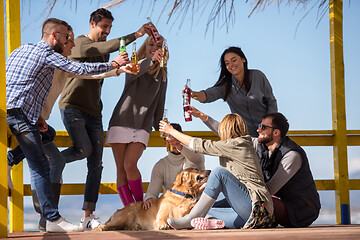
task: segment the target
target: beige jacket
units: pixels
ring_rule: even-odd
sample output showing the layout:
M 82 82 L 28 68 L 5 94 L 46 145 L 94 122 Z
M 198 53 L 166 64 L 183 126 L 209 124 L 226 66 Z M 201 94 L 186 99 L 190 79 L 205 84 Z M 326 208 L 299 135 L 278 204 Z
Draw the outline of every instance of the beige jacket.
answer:
M 258 158 L 252 143 L 251 137 L 248 134 L 247 136 L 230 139 L 223 141 L 214 141 L 195 138 L 193 142 L 193 151 L 205 154 L 220 157 L 220 165 L 232 173 L 240 182 L 246 186 L 253 204 L 263 200 L 268 213 L 273 214 L 273 205 L 270 193 L 269 192 L 266 187 L 261 169 Z

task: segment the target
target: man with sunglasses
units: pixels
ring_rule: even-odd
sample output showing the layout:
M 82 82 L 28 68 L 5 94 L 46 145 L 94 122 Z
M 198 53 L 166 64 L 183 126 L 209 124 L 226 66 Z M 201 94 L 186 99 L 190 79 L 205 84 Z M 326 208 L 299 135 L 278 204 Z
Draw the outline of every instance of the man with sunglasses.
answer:
M 305 151 L 288 137 L 286 135 L 289 129 L 289 125 L 288 121 L 283 114 L 277 112 L 264 115 L 261 122 L 258 127 L 257 131 L 259 134 L 258 138 L 253 138 L 253 145 L 259 158 L 266 185 L 272 197 L 274 206 L 275 226 L 279 224 L 285 227 L 307 227 L 317 219 L 321 207 L 320 200 Z M 219 122 L 193 107 L 190 112 L 193 116 L 201 119 L 213 132 L 217 133 Z M 213 207 L 225 208 L 230 207 L 226 200 L 220 200 L 213 205 Z
M 64 21 L 53 18 L 49 18 L 43 24 L 41 41 L 36 44 L 25 44 L 14 50 L 9 56 L 6 62 L 6 82 L 7 120 L 10 130 L 15 136 L 26 158 L 27 158 L 32 181 L 36 189 L 40 204 L 42 214 L 46 220 L 46 230 L 49 232 L 74 232 L 83 231 L 83 229 L 68 222 L 60 215 L 56 204 L 54 200 L 54 196 L 51 185 L 49 162 L 44 152 L 43 145 L 41 141 L 40 130 L 43 126 L 38 122 L 43 105 L 52 83 L 53 75 L 55 69 L 76 74 L 98 74 L 106 72 L 116 68 L 123 63 L 119 57 L 116 57 L 112 63 L 79 63 L 71 61 L 61 55 L 68 40 L 68 31 L 69 25 Z
M 289 129 L 289 125 L 288 121 L 282 113 L 272 113 L 264 115 L 257 131 L 259 134 L 258 138 L 253 140 L 254 146 L 258 154 L 264 177 L 267 186 L 273 199 L 274 207 L 274 212 L 276 223 L 286 227 L 304 227 L 308 226 L 317 219 L 321 207 L 320 200 L 305 151 L 288 137 L 286 135 Z

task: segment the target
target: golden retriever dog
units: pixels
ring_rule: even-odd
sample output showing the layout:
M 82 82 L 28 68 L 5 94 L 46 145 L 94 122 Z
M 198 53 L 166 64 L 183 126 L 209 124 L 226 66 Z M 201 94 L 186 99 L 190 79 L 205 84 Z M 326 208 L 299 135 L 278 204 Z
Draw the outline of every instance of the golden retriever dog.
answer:
M 156 199 L 151 207 L 147 210 L 143 209 L 143 202 L 135 202 L 115 212 L 105 224 L 102 224 L 93 230 L 95 231 L 124 230 L 164 230 L 172 228 L 167 223 L 167 218 L 177 218 L 182 217 L 189 213 L 194 206 L 199 196 L 203 190 L 202 186 L 205 184 L 210 173 L 209 170 L 200 171 L 193 168 L 188 168 L 178 174 L 172 188 L 164 193 L 161 197 Z

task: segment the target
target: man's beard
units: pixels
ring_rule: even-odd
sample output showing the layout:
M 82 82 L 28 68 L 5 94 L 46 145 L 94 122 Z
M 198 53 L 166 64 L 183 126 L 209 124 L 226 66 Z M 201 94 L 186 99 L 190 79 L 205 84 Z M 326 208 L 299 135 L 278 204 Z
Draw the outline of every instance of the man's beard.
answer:
M 266 144 L 272 141 L 273 141 L 273 139 L 272 135 L 268 135 L 270 136 L 259 138 L 258 137 L 258 142 L 264 144 Z
M 58 40 L 54 46 L 53 45 L 53 50 L 56 52 L 61 54 L 62 52 L 63 54 L 63 46 Z

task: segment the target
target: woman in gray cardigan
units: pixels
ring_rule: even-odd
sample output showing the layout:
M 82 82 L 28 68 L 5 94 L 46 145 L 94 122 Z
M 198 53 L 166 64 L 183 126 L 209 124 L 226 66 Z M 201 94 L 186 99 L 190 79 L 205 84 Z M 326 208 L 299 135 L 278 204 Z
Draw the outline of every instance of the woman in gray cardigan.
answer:
M 122 202 L 125 206 L 135 201 L 143 201 L 143 192 L 141 174 L 137 167 L 137 163 L 147 145 L 152 128 L 158 129 L 158 122 L 162 119 L 165 101 L 165 97 L 167 85 L 167 71 L 166 67 L 160 67 L 160 63 L 163 57 L 162 50 L 162 40 L 155 43 L 151 37 L 148 37 L 140 48 L 137 55 L 139 60 L 140 69 L 138 75 L 126 74 L 126 80 L 123 92 L 114 110 L 109 124 L 109 128 L 106 138 L 106 142 L 111 146 L 116 163 L 117 173 L 117 189 Z
M 220 166 L 214 169 L 209 176 L 206 186 L 199 200 L 189 214 L 182 218 L 168 218 L 168 224 L 176 229 L 190 228 L 194 227 L 198 229 L 210 229 L 221 228 L 225 226 L 229 228 L 260 228 L 270 226 L 273 220 L 273 207 L 271 197 L 266 187 L 257 155 L 252 145 L 252 141 L 249 135 L 245 121 L 236 112 L 225 116 L 221 122 L 218 130 L 221 141 L 216 141 L 206 140 L 189 136 L 177 131 L 170 125 L 161 120 L 159 130 L 172 136 L 196 152 L 214 156 L 220 156 Z M 232 213 L 212 212 L 212 216 L 218 219 L 212 219 L 204 218 L 220 193 L 222 192 L 232 208 Z
M 246 57 L 241 48 L 235 47 L 230 47 L 223 52 L 220 59 L 221 70 L 219 78 L 215 85 L 207 89 L 198 92 L 194 91 L 192 93 L 192 98 L 204 103 L 209 103 L 217 100 L 221 98 L 228 104 L 232 113 L 237 113 L 241 115 L 245 121 L 248 127 L 249 133 L 252 137 L 258 137 L 257 128 L 263 115 L 268 113 L 277 112 L 277 102 L 272 90 L 272 88 L 264 73 L 259 70 L 252 69 L 248 69 L 248 62 Z

